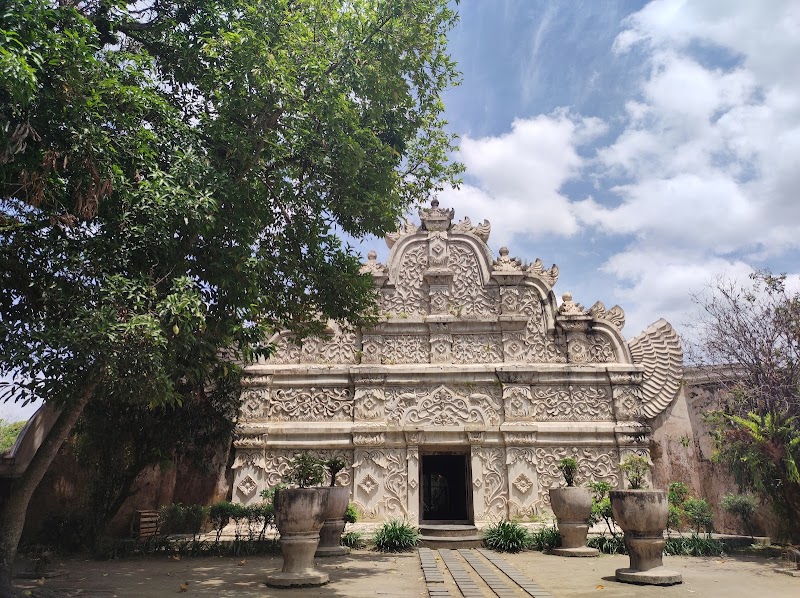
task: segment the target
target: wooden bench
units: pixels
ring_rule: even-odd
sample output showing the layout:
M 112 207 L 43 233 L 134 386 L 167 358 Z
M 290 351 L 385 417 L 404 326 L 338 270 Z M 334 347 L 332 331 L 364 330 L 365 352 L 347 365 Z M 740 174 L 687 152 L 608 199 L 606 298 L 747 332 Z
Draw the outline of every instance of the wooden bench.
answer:
M 134 538 L 144 538 L 158 535 L 159 531 L 159 510 L 139 510 L 134 513 L 133 534 Z

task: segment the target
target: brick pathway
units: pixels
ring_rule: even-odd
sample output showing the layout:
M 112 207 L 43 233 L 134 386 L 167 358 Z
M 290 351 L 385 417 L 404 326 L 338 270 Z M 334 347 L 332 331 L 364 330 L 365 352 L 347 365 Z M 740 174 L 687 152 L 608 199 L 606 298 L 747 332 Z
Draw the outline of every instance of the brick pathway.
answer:
M 457 550 L 420 548 L 418 551 L 420 562 L 428 592 L 430 598 L 492 598 L 520 598 L 524 597 L 545 598 L 553 598 L 552 595 L 507 562 L 499 554 L 483 549 L 461 549 Z

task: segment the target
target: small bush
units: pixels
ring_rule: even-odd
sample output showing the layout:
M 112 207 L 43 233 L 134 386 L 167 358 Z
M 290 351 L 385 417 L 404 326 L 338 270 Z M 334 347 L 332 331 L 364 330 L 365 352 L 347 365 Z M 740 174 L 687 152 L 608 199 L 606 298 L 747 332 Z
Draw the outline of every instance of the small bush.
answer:
M 366 547 L 366 543 L 361 532 L 351 531 L 342 534 L 340 541 L 341 545 L 354 549 L 362 549 Z
M 700 532 L 701 528 L 710 534 L 713 528 L 713 512 L 710 506 L 705 499 L 697 499 L 691 498 L 686 500 L 683 506 L 683 510 L 686 518 L 690 525 L 694 528 L 696 533 Z
M 378 551 L 385 552 L 407 552 L 413 550 L 417 545 L 419 534 L 417 529 L 407 522 L 395 519 L 391 519 L 383 524 L 375 533 L 374 538 L 374 542 Z
M 592 510 L 590 515 L 589 524 L 594 525 L 603 521 L 606 523 L 609 532 L 612 536 L 616 535 L 614 528 L 614 519 L 609 496 L 609 492 L 612 490 L 612 486 L 607 482 L 603 481 L 597 482 L 588 482 L 586 486 L 590 489 L 593 495 Z
M 297 455 L 289 462 L 287 470 L 283 477 L 284 481 L 290 484 L 294 484 L 302 488 L 321 485 L 324 481 L 325 477 L 325 473 L 324 462 L 318 458 L 306 453 L 302 453 Z
M 547 551 L 557 547 L 561 546 L 561 536 L 556 526 L 554 525 L 548 527 L 544 527 L 534 531 L 531 535 L 530 549 L 537 551 Z
M 192 504 L 194 505 L 189 505 L 184 508 L 184 518 L 185 528 L 187 532 L 192 534 L 195 540 L 202 530 L 207 518 L 208 512 L 208 508 L 198 504 Z
M 684 482 L 671 482 L 668 487 L 668 501 L 670 505 L 680 508 L 689 497 L 690 495 L 690 489 Z
M 723 498 L 720 504 L 721 508 L 727 512 L 732 514 L 740 518 L 748 534 L 753 537 L 754 533 L 753 530 L 752 517 L 756 510 L 757 506 L 755 499 L 749 495 L 742 495 L 727 494 Z
M 558 468 L 564 477 L 567 486 L 571 488 L 574 484 L 574 477 L 578 467 L 577 462 L 573 457 L 565 457 L 559 461 Z
M 345 512 L 344 519 L 346 523 L 354 524 L 358 521 L 359 517 L 359 513 L 357 508 L 354 503 L 349 503 Z
M 0 453 L 1 453 L 12 448 L 26 423 L 26 421 L 8 422 L 0 418 Z
M 489 549 L 501 552 L 518 552 L 529 548 L 532 541 L 531 535 L 526 528 L 518 523 L 511 521 L 502 521 L 488 525 L 483 533 L 483 543 Z
M 670 504 L 668 508 L 668 515 L 667 526 L 668 530 L 672 530 L 679 531 L 680 529 L 683 516 L 683 511 L 678 507 L 672 504 Z
M 629 483 L 630 489 L 642 489 L 647 487 L 645 480 L 646 475 L 650 469 L 650 464 L 647 458 L 639 455 L 631 454 L 623 460 L 620 467 Z
M 623 538 L 620 536 L 594 536 L 587 539 L 587 546 L 594 548 L 605 554 L 627 554 L 627 550 L 625 546 Z
M 664 553 L 668 555 L 677 556 L 723 556 L 725 546 L 721 541 L 706 537 L 701 537 L 694 533 L 689 536 L 685 536 L 677 538 L 669 538 L 666 542 Z
M 218 545 L 223 528 L 230 522 L 233 504 L 227 501 L 219 501 L 209 507 L 209 517 L 211 521 L 212 529 L 216 530 L 216 542 Z
M 184 533 L 186 529 L 186 511 L 183 505 L 179 503 L 161 506 L 159 510 L 159 531 L 163 534 L 173 534 Z

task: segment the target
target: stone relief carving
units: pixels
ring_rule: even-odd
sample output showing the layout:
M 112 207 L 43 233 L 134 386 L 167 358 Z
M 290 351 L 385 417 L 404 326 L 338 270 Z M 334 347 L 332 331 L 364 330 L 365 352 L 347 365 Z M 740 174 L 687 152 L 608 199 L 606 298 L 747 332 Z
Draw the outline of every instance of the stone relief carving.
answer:
M 483 423 L 489 425 L 500 424 L 502 404 L 498 397 L 498 389 L 487 386 L 479 386 L 471 389 L 465 394 L 459 394 L 461 389 L 451 389 L 445 386 L 440 386 L 436 388 L 418 387 L 401 388 L 391 387 L 385 390 L 385 409 L 387 421 L 395 426 L 425 424 L 433 426 L 443 426 L 462 425 L 468 423 Z
M 454 272 L 451 293 L 450 309 L 452 314 L 458 317 L 466 317 L 484 315 L 495 315 L 499 313 L 499 291 L 497 287 L 486 286 L 481 274 L 477 256 L 469 245 L 455 242 L 450 244 L 448 265 Z
M 497 520 L 505 518 L 508 498 L 508 488 L 506 477 L 503 449 L 482 447 L 473 451 L 480 460 L 482 471 L 483 501 L 483 512 L 485 520 Z
M 428 266 L 427 243 L 420 242 L 407 248 L 403 254 L 395 288 L 383 295 L 382 308 L 385 314 L 396 316 L 423 315 L 427 314 L 427 307 L 428 293 L 422 275 Z
M 279 388 L 273 390 L 272 398 L 266 410 L 266 417 L 273 421 L 351 421 L 353 417 L 353 400 L 351 392 L 348 388 L 312 388 Z
M 503 361 L 503 348 L 500 334 L 467 334 L 465 335 L 453 335 L 452 352 L 452 357 L 453 363 L 461 364 L 470 363 L 494 363 Z
M 519 393 L 514 398 L 522 404 L 520 412 L 526 411 L 530 414 L 528 418 L 541 421 L 613 421 L 612 406 L 606 389 L 593 387 L 569 386 L 565 388 L 551 387 L 532 387 L 530 407 L 522 402 L 522 397 Z
M 649 418 L 653 418 L 664 410 L 677 395 L 683 375 L 683 355 L 680 340 L 676 332 L 666 320 L 660 319 L 635 338 L 628 342 L 633 362 L 644 366 L 645 370 L 642 386 L 642 414 Z
M 357 388 L 355 391 L 354 404 L 354 412 L 355 420 L 360 421 L 379 421 L 384 419 L 384 398 L 382 389 L 372 388 Z
M 414 363 L 429 363 L 429 341 L 427 337 L 422 335 L 413 335 L 401 334 L 399 335 L 385 335 L 383 348 L 382 363 L 387 364 Z
M 294 364 L 299 362 L 301 350 L 300 345 L 294 343 L 290 337 L 283 336 L 277 341 L 275 350 L 269 358 L 268 357 L 267 363 L 272 364 Z
M 264 409 L 269 400 L 269 396 L 270 392 L 268 388 L 245 388 L 241 394 L 240 420 L 244 421 L 248 421 L 261 418 L 264 414 Z
M 431 363 L 452 363 L 452 351 L 453 337 L 451 334 L 443 333 L 433 333 L 430 337 L 430 353 Z
M 354 491 L 354 501 L 366 518 L 376 519 L 391 516 L 398 516 L 402 517 L 407 515 L 407 462 L 405 449 L 355 449 L 353 466 L 354 476 L 357 481 Z
M 558 462 L 569 455 L 578 461 L 578 469 L 575 476 L 575 485 L 580 486 L 590 481 L 607 481 L 614 489 L 619 487 L 620 475 L 618 467 L 619 463 L 619 452 L 616 448 L 604 447 L 571 448 L 563 446 L 555 447 L 536 447 L 535 452 L 537 460 L 536 471 L 538 477 L 540 494 L 543 503 L 549 506 L 549 488 L 562 486 L 563 478 L 558 468 Z
M 633 420 L 638 420 L 640 416 L 642 399 L 641 396 L 641 389 L 636 386 L 613 386 L 612 393 L 615 417 L 618 421 Z
M 366 364 L 377 364 L 381 363 L 383 344 L 383 335 L 365 334 L 362 340 L 362 348 L 361 363 Z

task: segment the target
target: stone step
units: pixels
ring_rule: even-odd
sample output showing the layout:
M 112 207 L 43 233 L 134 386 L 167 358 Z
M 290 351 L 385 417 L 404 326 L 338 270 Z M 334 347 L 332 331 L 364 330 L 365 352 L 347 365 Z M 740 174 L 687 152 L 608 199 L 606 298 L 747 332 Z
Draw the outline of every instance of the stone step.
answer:
M 422 547 L 434 549 L 451 549 L 456 550 L 470 548 L 481 548 L 483 539 L 481 535 L 461 536 L 456 537 L 438 536 L 423 536 L 419 536 L 419 541 L 418 545 Z
M 468 524 L 421 524 L 419 528 L 421 536 L 446 538 L 453 537 L 462 537 L 480 535 L 475 525 Z

